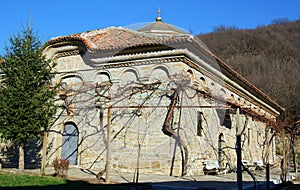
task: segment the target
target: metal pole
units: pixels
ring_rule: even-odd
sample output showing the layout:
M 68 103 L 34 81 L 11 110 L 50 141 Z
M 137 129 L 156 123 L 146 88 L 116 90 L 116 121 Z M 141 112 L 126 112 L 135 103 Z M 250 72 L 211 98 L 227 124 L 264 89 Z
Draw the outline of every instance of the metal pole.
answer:
M 236 111 L 236 145 L 237 163 L 237 184 L 238 190 L 242 190 L 243 189 L 242 180 L 242 159 L 241 142 L 241 136 L 240 119 L 240 108 L 237 108 Z
M 111 107 L 108 107 L 107 118 L 107 138 L 106 147 L 107 145 L 106 150 L 106 168 L 105 166 L 106 174 L 105 181 L 108 185 L 110 182 L 109 176 L 110 168 L 110 136 L 111 120 Z

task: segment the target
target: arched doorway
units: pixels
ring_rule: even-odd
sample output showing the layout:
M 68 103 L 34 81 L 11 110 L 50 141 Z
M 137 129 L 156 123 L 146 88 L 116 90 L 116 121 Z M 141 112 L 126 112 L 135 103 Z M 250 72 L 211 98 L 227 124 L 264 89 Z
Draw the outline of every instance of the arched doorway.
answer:
M 75 165 L 77 164 L 78 146 L 78 131 L 76 125 L 73 123 L 66 123 L 64 129 L 62 136 L 62 147 L 61 158 L 69 160 L 71 165 Z

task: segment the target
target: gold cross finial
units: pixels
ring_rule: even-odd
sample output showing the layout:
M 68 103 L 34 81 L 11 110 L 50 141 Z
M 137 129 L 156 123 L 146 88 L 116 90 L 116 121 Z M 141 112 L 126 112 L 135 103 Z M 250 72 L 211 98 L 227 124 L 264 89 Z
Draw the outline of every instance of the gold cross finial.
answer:
M 159 18 L 161 12 L 160 7 L 158 7 L 157 14 Z
M 158 7 L 157 14 L 156 21 L 162 21 L 162 19 L 160 15 L 161 13 L 160 7 Z

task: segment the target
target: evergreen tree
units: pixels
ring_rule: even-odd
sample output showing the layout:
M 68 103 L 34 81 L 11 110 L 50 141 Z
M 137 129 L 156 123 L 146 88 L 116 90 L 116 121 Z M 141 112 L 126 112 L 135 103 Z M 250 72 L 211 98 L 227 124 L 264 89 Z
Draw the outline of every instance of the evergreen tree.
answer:
M 42 42 L 29 26 L 16 35 L 12 35 L 9 39 L 10 45 L 5 47 L 5 54 L 0 62 L 0 71 L 2 79 L 0 77 L 0 135 L 2 139 L 10 141 L 17 145 L 19 148 L 19 171 L 21 174 L 24 170 L 24 145 L 30 140 L 40 138 L 42 133 L 46 130 L 55 111 L 53 100 L 55 93 L 55 87 L 51 86 L 53 77 L 54 77 L 53 68 L 55 65 L 51 64 L 51 61 L 46 59 L 43 53 Z

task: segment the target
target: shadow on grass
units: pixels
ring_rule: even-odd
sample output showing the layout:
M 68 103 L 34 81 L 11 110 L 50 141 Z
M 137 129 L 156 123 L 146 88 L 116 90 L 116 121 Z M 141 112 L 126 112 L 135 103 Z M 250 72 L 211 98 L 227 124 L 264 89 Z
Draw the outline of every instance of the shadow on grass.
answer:
M 72 181 L 68 180 L 66 181 L 67 183 L 66 184 L 54 185 L 42 186 L 38 186 L 8 187 L 0 187 L 0 190 L 61 190 L 80 190 L 105 190 L 130 189 L 135 189 L 144 190 L 151 189 L 151 187 L 149 184 L 145 183 L 133 184 L 134 183 L 118 184 L 92 184 L 85 181 Z
M 154 183 L 156 182 L 148 183 L 137 183 L 139 184 L 134 183 L 114 184 L 92 184 L 86 181 L 73 181 L 67 180 L 65 184 L 56 185 L 40 186 L 11 187 L 0 187 L 0 190 L 61 190 L 59 189 L 66 190 L 96 190 L 115 190 L 119 189 L 132 190 L 138 189 L 138 190 L 161 189 L 194 189 L 201 190 L 232 189 L 237 186 L 235 182 L 228 182 L 222 181 L 224 182 L 214 181 L 180 181 L 164 182 Z M 276 187 L 270 188 L 273 190 L 279 190 L 283 189 L 290 190 L 300 190 L 300 185 L 290 183 L 285 184 L 281 184 Z M 243 182 L 243 186 L 244 188 L 248 186 L 248 189 L 254 189 L 253 186 L 250 188 L 249 187 L 250 182 Z M 264 189 L 264 185 L 259 187 L 257 185 L 256 189 Z

